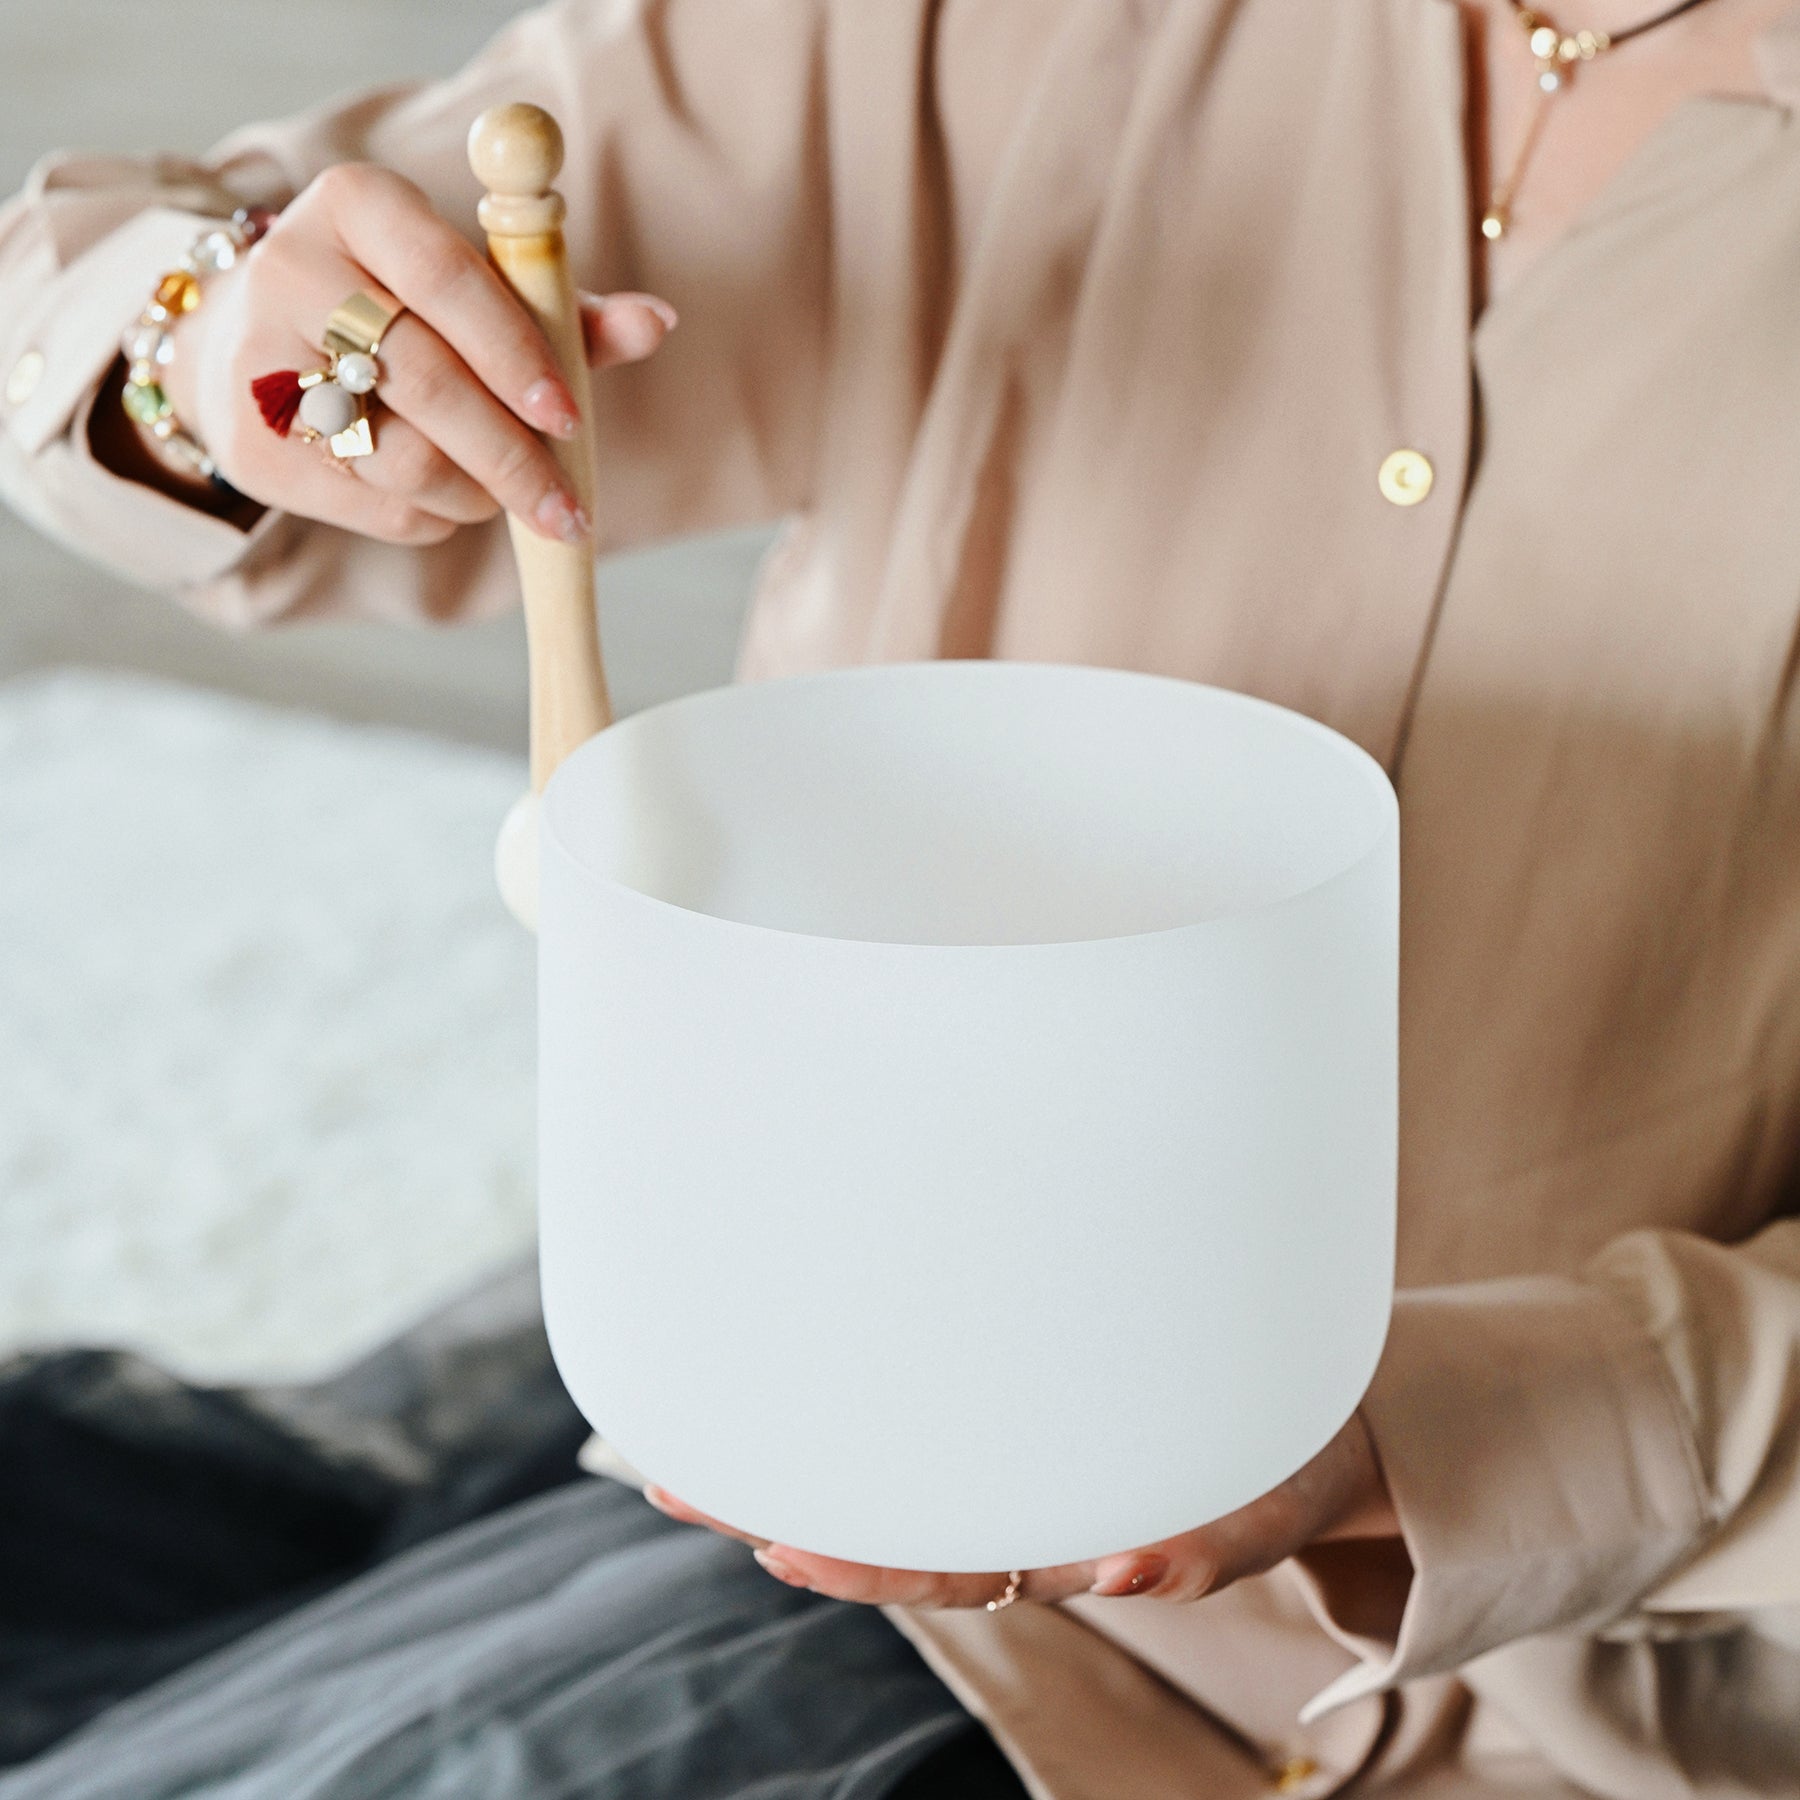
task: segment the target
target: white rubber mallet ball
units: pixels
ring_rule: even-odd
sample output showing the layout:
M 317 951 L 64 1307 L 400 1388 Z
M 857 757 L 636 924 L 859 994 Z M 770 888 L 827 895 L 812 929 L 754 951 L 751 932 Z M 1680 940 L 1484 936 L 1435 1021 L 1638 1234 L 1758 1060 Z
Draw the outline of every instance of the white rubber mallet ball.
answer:
M 537 928 L 539 888 L 539 796 L 528 791 L 514 803 L 503 823 L 495 847 L 495 876 L 503 902 L 518 922 L 534 932 Z

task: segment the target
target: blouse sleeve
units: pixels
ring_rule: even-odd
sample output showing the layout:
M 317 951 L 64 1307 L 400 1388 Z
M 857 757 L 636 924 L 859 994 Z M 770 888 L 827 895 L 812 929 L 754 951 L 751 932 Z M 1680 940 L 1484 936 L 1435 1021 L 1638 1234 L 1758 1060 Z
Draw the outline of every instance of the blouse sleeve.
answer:
M 1677 1231 L 1640 1230 L 1613 1241 L 1574 1278 L 1539 1277 L 1411 1291 L 1400 1296 L 1388 1345 L 1365 1407 L 1415 1571 L 1393 1643 L 1362 1640 L 1335 1615 L 1329 1591 L 1314 1584 L 1321 1621 L 1363 1659 L 1310 1703 L 1305 1716 L 1413 1677 L 1452 1669 L 1503 1645 L 1548 1633 L 1640 1635 L 1658 1614 L 1702 1614 L 1800 1606 L 1800 1220 L 1781 1219 L 1735 1248 Z
M 810 488 L 823 375 L 830 241 L 822 111 L 821 0 L 561 0 L 516 21 L 461 73 L 436 85 L 387 88 L 234 134 L 201 160 L 51 155 L 0 214 L 0 495 L 38 527 L 124 578 L 167 591 L 218 622 L 241 625 L 294 615 L 479 616 L 511 603 L 504 530 L 469 527 L 427 552 L 379 544 L 315 522 L 271 512 L 248 533 L 108 471 L 88 449 L 87 416 L 125 328 L 206 220 L 243 203 L 281 205 L 330 163 L 367 159 L 406 173 L 473 239 L 479 188 L 465 165 L 464 137 L 475 114 L 497 100 L 533 100 L 553 111 L 565 131 L 569 250 L 577 283 L 594 290 L 643 289 L 668 297 L 682 314 L 682 330 L 648 363 L 607 371 L 595 387 L 601 491 L 595 521 L 603 550 L 677 533 L 777 517 L 804 504 Z

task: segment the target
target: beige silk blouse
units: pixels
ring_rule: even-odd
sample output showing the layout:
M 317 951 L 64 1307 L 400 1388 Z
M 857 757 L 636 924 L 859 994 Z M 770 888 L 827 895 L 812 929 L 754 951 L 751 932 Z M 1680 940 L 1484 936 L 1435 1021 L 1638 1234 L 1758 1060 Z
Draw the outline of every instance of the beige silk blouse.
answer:
M 613 546 L 740 520 L 792 518 L 764 568 L 741 659 L 746 677 L 869 659 L 980 655 L 1117 664 L 1233 686 L 1303 709 L 1358 739 L 1393 772 L 1403 806 L 1402 1298 L 1367 1408 L 1415 1569 L 1397 1639 L 1367 1633 L 1354 1557 L 1290 1565 L 1190 1608 L 1132 1599 L 895 1616 L 1047 1800 L 1223 1800 L 1258 1794 L 1800 1796 L 1800 370 L 1800 15 L 1762 41 L 1767 99 L 1691 99 L 1662 125 L 1567 236 L 1473 326 L 1461 25 L 1450 0 L 569 0 L 521 20 L 455 80 L 374 94 L 234 136 L 204 163 L 52 156 L 0 216 L 0 481 L 13 505 L 80 550 L 232 627 L 337 611 L 452 620 L 513 604 L 504 534 L 483 527 L 416 554 L 274 514 L 246 535 L 101 469 L 86 449 L 85 414 L 119 332 L 205 212 L 235 199 L 278 201 L 336 159 L 396 165 L 474 232 L 465 127 L 493 99 L 542 101 L 565 125 L 571 249 L 584 284 L 668 295 L 684 324 L 652 362 L 598 377 L 604 539 Z M 1394 504 L 1377 475 L 1394 451 L 1413 451 L 1411 499 Z

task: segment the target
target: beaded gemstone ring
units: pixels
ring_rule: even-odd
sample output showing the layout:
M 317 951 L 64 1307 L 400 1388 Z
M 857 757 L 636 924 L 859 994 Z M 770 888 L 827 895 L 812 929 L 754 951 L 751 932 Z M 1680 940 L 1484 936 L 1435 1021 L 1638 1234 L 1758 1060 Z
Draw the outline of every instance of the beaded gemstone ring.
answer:
M 277 435 L 286 436 L 297 428 L 304 441 L 324 441 L 334 458 L 341 462 L 373 454 L 374 442 L 368 402 L 381 378 L 377 355 L 382 339 L 403 307 L 387 305 L 360 291 L 346 298 L 329 317 L 323 339 L 326 364 L 310 371 L 278 370 L 253 379 L 250 387 L 262 418 Z

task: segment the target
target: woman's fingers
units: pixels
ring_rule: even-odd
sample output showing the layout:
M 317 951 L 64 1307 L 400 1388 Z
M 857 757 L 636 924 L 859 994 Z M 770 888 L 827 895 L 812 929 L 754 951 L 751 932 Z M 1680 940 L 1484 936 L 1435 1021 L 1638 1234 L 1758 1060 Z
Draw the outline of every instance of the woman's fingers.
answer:
M 757 1561 L 776 1578 L 835 1598 L 865 1604 L 957 1608 L 982 1607 L 1000 1598 L 1009 1583 L 1009 1573 L 945 1573 L 878 1567 L 815 1555 L 774 1543 L 757 1552 Z M 1061 1600 L 1089 1590 L 1093 1579 L 1093 1564 L 1079 1563 L 1026 1571 L 1016 1598 L 1040 1603 Z
M 1100 1559 L 1095 1565 L 1092 1592 L 1109 1596 L 1142 1596 L 1191 1602 L 1245 1577 L 1266 1571 L 1312 1541 L 1314 1526 L 1287 1483 L 1243 1508 L 1201 1528 L 1140 1549 Z
M 1248 1576 L 1262 1573 L 1306 1546 L 1316 1535 L 1313 1523 L 1286 1484 L 1243 1508 L 1194 1531 L 1137 1550 L 1100 1559 L 1095 1566 L 1094 1592 L 1105 1595 L 1142 1595 L 1177 1601 L 1194 1601 Z
M 1197 1529 L 1138 1549 L 1086 1562 L 1026 1571 L 1018 1598 L 1050 1603 L 1082 1593 L 1191 1602 L 1249 1575 L 1261 1573 L 1311 1543 L 1350 1507 L 1361 1487 L 1349 1465 L 1355 1436 L 1350 1427 L 1294 1477 L 1237 1511 Z M 779 1579 L 842 1599 L 864 1603 L 936 1607 L 978 1607 L 999 1596 L 1008 1578 L 1003 1574 L 971 1576 L 874 1567 L 815 1555 L 773 1543 L 757 1553 L 759 1562 Z
M 286 468 L 276 486 L 276 497 L 264 503 L 356 533 L 406 547 L 423 548 L 443 542 L 457 530 L 456 522 L 420 507 L 405 493 L 384 491 L 315 447 L 308 465 Z M 262 499 L 261 493 L 249 488 L 253 498 Z
M 1358 1413 L 1301 1470 L 1248 1505 L 1195 1530 L 1123 1554 L 1024 1572 L 1015 1599 L 1051 1603 L 1085 1593 L 1192 1601 L 1248 1576 L 1261 1573 L 1313 1544 L 1349 1537 L 1382 1537 L 1399 1531 L 1369 1432 Z M 963 1608 L 984 1606 L 1003 1597 L 1010 1578 L 1002 1573 L 968 1575 L 879 1567 L 822 1556 L 749 1536 L 696 1511 L 659 1489 L 647 1488 L 646 1497 L 670 1516 L 714 1529 L 756 1546 L 757 1561 L 779 1580 L 835 1598 L 865 1604 Z
M 591 529 L 552 454 L 537 435 L 519 422 L 424 319 L 403 314 L 389 329 L 380 349 L 383 377 L 377 394 L 389 409 L 408 420 L 509 512 L 523 518 L 542 534 L 573 542 L 585 541 Z
M 1352 1416 L 1328 1444 L 1294 1475 L 1243 1507 L 1193 1531 L 1135 1551 L 1101 1559 L 1095 1569 L 1094 1592 L 1108 1595 L 1141 1594 L 1187 1602 L 1269 1569 L 1311 1545 L 1341 1538 L 1398 1536 L 1398 1526 L 1367 1428 L 1359 1413 Z
M 1008 1581 L 1005 1574 L 956 1575 L 864 1565 L 802 1552 L 785 1545 L 772 1545 L 756 1553 L 758 1562 L 772 1575 L 784 1582 L 843 1600 L 872 1605 L 975 1606 L 998 1596 Z
M 299 195 L 253 251 L 218 286 L 198 324 L 184 324 L 170 378 L 184 417 L 192 418 L 236 485 L 261 502 L 401 543 L 435 542 L 443 526 L 487 519 L 499 505 L 545 535 L 585 545 L 593 531 L 542 432 L 566 438 L 579 428 L 579 411 L 542 331 L 475 246 L 433 212 L 425 194 L 405 178 L 375 165 L 345 164 L 326 170 Z M 318 366 L 320 339 L 332 308 L 359 290 L 401 309 L 379 345 L 380 384 L 371 402 L 376 451 L 349 478 L 320 447 L 267 432 L 249 395 L 251 383 L 266 372 Z M 651 355 L 674 322 L 674 310 L 653 294 L 584 297 L 583 332 L 596 367 Z
M 582 291 L 579 297 L 586 353 L 590 366 L 597 369 L 644 360 L 652 354 L 679 321 L 674 308 L 665 300 L 653 295 L 626 292 L 603 296 Z
M 643 1490 L 644 1498 L 654 1507 L 668 1516 L 681 1522 L 705 1527 L 719 1534 L 756 1547 L 765 1545 L 767 1540 L 742 1531 L 694 1508 L 654 1484 L 647 1484 Z
M 653 1484 L 643 1489 L 645 1499 L 668 1517 L 705 1528 L 752 1546 L 762 1567 L 780 1580 L 833 1597 L 868 1604 L 902 1604 L 926 1606 L 980 1606 L 1000 1595 L 1008 1582 L 1008 1574 L 943 1574 L 868 1566 L 801 1552 L 745 1532 L 707 1514 Z M 1019 1597 L 1040 1600 L 1062 1599 L 1087 1590 L 1092 1578 L 1091 1564 L 1029 1571 Z
M 296 297 L 335 282 L 335 298 L 322 302 L 321 317 L 348 292 L 362 290 L 405 308 L 382 339 L 380 400 L 412 424 L 502 506 L 548 536 L 584 543 L 592 531 L 539 429 L 567 438 L 580 424 L 574 400 L 535 321 L 475 247 L 433 212 L 424 193 L 405 178 L 373 164 L 343 164 L 323 172 L 290 209 L 263 248 L 298 265 L 287 272 Z M 330 229 L 338 254 L 319 259 L 318 226 Z
M 384 334 L 378 353 L 380 382 L 371 400 L 378 457 L 386 424 L 398 413 L 494 499 L 546 535 L 582 543 L 590 533 L 577 501 L 545 441 L 492 393 L 479 376 L 409 303 Z M 346 257 L 335 240 L 320 242 L 324 220 L 314 211 L 313 187 L 253 251 L 234 299 L 254 328 L 235 358 L 243 391 L 254 377 L 270 369 L 316 366 L 322 355 L 316 347 L 332 308 L 353 292 L 366 291 L 383 303 L 406 302 L 373 272 Z M 325 454 L 318 446 L 272 436 L 258 420 L 239 429 L 231 448 L 234 461 L 254 480 L 263 476 L 276 491 L 268 503 L 288 505 L 285 470 L 307 467 Z M 536 329 L 509 295 L 506 301 L 535 340 Z M 234 397 L 240 409 L 250 406 L 247 390 Z M 434 462 L 428 474 L 441 480 L 442 468 Z
M 346 465 L 362 483 L 378 491 L 410 502 L 414 507 L 456 525 L 478 523 L 493 517 L 499 509 L 497 501 L 478 483 L 455 464 L 413 425 L 395 414 L 378 415 L 374 423 L 379 433 L 376 452 Z
M 348 257 L 370 272 L 447 343 L 487 389 L 528 424 L 561 437 L 572 437 L 579 424 L 577 410 L 550 348 L 533 319 L 476 247 L 437 215 L 420 188 L 395 172 L 373 164 L 345 164 L 323 173 L 317 182 Z
M 1101 1596 L 1191 1600 L 1201 1598 L 1219 1584 L 1221 1564 L 1207 1532 L 1196 1532 L 1179 1539 L 1100 1559 L 1094 1566 L 1090 1591 Z
M 760 1564 L 779 1580 L 829 1596 L 867 1604 L 902 1604 L 926 1606 L 979 1606 L 999 1596 L 1008 1582 L 1007 1574 L 945 1574 L 869 1566 L 801 1552 L 742 1531 L 700 1511 L 654 1484 L 644 1487 L 644 1498 L 666 1516 L 711 1530 L 754 1547 Z M 1046 1600 L 1065 1598 L 1087 1590 L 1093 1577 L 1091 1564 L 1029 1571 L 1019 1597 Z

